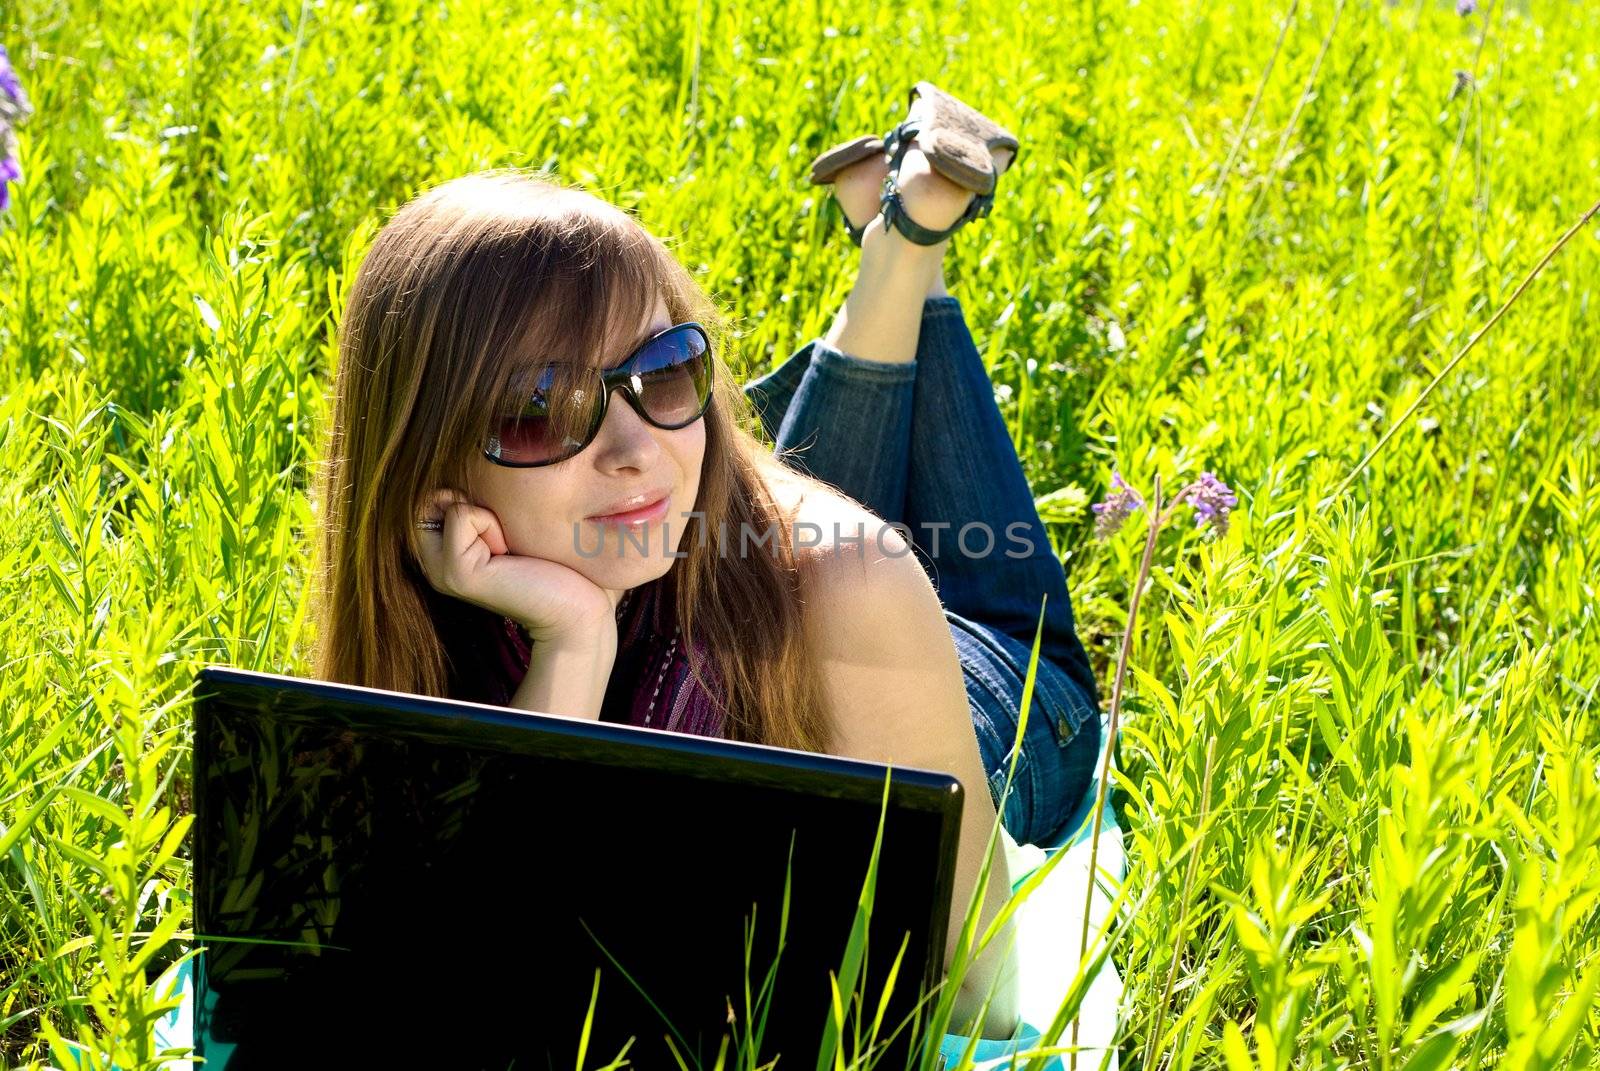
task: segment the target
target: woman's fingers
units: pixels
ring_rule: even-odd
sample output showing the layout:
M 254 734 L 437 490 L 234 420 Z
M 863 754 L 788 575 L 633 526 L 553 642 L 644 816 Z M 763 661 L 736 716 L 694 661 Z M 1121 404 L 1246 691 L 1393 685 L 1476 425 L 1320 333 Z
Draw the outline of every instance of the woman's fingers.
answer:
M 464 501 L 457 501 L 446 508 L 444 518 L 447 545 L 452 546 L 458 555 L 464 554 L 480 539 L 486 544 L 491 555 L 507 554 L 507 545 L 497 517 L 488 509 L 471 505 Z
M 473 505 L 462 492 L 442 487 L 428 497 L 424 514 L 419 520 L 441 522 L 440 530 L 422 529 L 419 534 L 419 554 L 425 575 L 436 588 L 453 595 L 464 595 L 471 586 L 471 578 L 494 556 L 507 554 L 508 548 L 498 519 L 491 510 Z
M 601 588 L 577 571 L 553 561 L 510 553 L 500 520 L 492 510 L 472 504 L 464 495 L 452 489 L 439 489 L 426 497 L 419 521 L 440 521 L 439 530 L 419 529 L 416 547 L 423 574 L 434 589 L 520 621 L 540 640 L 558 636 L 592 637 L 598 628 L 615 621 L 616 594 Z

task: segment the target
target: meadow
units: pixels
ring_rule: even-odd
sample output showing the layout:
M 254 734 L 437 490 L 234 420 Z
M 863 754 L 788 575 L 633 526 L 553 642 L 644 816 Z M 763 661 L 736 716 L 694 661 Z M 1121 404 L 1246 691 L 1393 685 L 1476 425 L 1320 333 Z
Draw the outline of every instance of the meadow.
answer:
M 344 292 L 384 215 L 425 185 L 484 166 L 540 166 L 638 213 L 741 325 L 735 367 L 754 376 L 824 329 L 848 288 L 853 253 L 826 192 L 806 184 L 806 163 L 826 145 L 897 121 L 911 82 L 926 77 L 984 109 L 1023 138 L 991 215 L 955 237 L 949 266 L 1067 572 L 1083 637 L 1110 693 L 1147 537 L 1143 510 L 1102 540 L 1091 509 L 1117 473 L 1146 497 L 1214 472 L 1239 498 L 1224 531 L 1178 516 L 1157 534 L 1124 669 L 1114 800 L 1129 846 L 1130 887 L 1114 954 L 1127 985 L 1120 1058 L 1125 1069 L 1534 1069 L 1590 1067 L 1600 1044 L 1600 630 L 1594 602 L 1600 571 L 1600 223 L 1582 225 L 1523 291 L 1517 289 L 1600 196 L 1600 8 L 1574 0 L 1158 0 L 899 5 L 681 0 L 550 3 L 306 0 L 235 4 L 6 0 L 0 30 L 34 113 L 16 126 L 21 174 L 0 217 L 0 1021 L 0 1064 L 63 1067 L 65 1037 L 143 1070 L 158 970 L 191 947 L 187 837 L 188 688 L 200 663 L 307 673 L 306 569 L 316 518 L 308 498 Z

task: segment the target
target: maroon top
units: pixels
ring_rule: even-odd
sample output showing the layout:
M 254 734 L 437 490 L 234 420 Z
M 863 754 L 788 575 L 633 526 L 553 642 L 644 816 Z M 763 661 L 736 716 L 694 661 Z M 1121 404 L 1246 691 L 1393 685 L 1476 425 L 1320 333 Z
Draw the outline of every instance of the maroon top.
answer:
M 724 719 L 714 699 L 694 681 L 674 614 L 673 572 L 624 593 L 618 608 L 618 649 L 599 720 L 713 737 L 724 737 Z M 430 604 L 448 654 L 451 698 L 507 706 L 526 673 L 531 657 L 531 641 L 525 629 L 513 620 L 428 589 Z M 714 687 L 719 680 L 702 644 L 695 645 L 703 673 Z

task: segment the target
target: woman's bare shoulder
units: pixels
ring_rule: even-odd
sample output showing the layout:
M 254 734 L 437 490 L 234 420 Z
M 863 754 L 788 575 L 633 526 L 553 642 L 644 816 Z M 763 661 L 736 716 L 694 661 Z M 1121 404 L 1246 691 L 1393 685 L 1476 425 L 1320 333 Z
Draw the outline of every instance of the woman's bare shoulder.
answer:
M 848 572 L 841 567 L 852 562 L 864 568 L 870 562 L 911 556 L 903 534 L 870 510 L 828 485 L 783 466 L 786 472 L 773 474 L 767 480 L 773 500 L 790 519 L 792 531 L 783 533 L 792 540 L 803 575 L 825 581 L 824 574 L 845 574 L 839 578 L 848 580 Z
M 803 617 L 834 719 L 835 754 L 959 771 L 972 783 L 982 783 L 982 767 L 970 730 L 970 716 L 958 657 L 937 592 L 902 532 L 837 490 L 801 475 L 797 480 L 780 479 L 772 484 L 774 502 L 793 511 L 795 525 L 814 525 L 797 539 L 804 594 Z M 799 544 L 819 535 L 815 546 L 799 549 Z

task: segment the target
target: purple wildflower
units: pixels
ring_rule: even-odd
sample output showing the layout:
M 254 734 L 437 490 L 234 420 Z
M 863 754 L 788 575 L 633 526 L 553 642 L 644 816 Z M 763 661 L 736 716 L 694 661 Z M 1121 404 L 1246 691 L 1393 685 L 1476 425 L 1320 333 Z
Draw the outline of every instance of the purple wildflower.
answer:
M 1128 516 L 1145 503 L 1142 497 L 1122 479 L 1121 475 L 1114 468 L 1111 481 L 1111 491 L 1103 502 L 1093 504 L 1091 508 L 1096 515 L 1094 534 L 1097 539 L 1107 539 L 1119 529 Z
M 1476 0 L 1457 0 L 1456 7 L 1457 14 L 1462 17 L 1467 17 L 1475 13 L 1477 7 Z
M 1230 510 L 1237 505 L 1237 498 L 1228 486 L 1208 471 L 1184 489 L 1183 495 L 1194 508 L 1196 527 L 1210 523 L 1220 535 L 1226 532 Z
M 32 113 L 31 105 L 23 89 L 18 75 L 4 46 L 0 44 L 0 123 L 12 124 Z
M 9 183 L 22 180 L 22 173 L 20 163 L 16 156 L 16 145 L 15 138 L 11 131 L 0 123 L 0 212 L 7 210 L 10 202 Z
M 32 108 L 4 46 L 0 44 L 0 212 L 9 207 L 8 183 L 21 180 L 22 175 L 13 125 L 31 114 Z
M 13 98 L 22 98 L 23 94 L 21 84 L 4 46 L 0 44 L 0 92 Z

